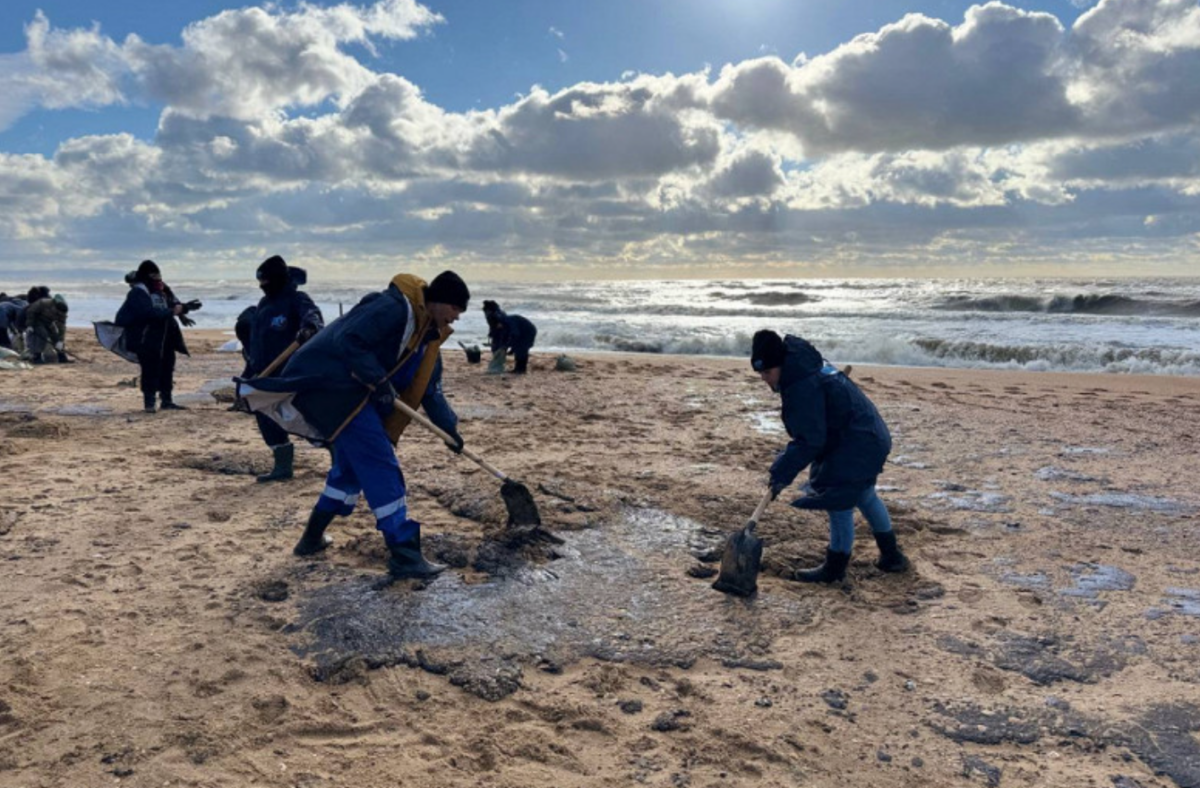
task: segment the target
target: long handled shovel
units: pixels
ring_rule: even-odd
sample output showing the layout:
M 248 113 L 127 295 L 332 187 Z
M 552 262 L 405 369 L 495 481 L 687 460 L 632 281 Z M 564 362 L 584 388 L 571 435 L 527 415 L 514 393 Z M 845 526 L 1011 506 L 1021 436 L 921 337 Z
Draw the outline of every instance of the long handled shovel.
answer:
M 771 498 L 771 490 L 768 488 L 745 526 L 727 539 L 722 556 L 719 575 L 712 585 L 713 589 L 740 596 L 752 596 L 757 590 L 757 577 L 760 570 L 763 545 L 763 540 L 754 535 L 756 526 Z
M 532 538 L 561 544 L 562 540 L 542 529 L 540 515 L 532 495 L 525 485 L 512 479 L 470 449 L 464 447 L 460 453 L 477 464 L 489 473 L 502 481 L 501 494 L 508 512 L 508 521 L 506 525 L 510 535 L 510 542 L 526 541 Z M 446 433 L 400 399 L 395 399 L 395 407 L 441 439 L 449 446 L 453 447 L 458 444 Z

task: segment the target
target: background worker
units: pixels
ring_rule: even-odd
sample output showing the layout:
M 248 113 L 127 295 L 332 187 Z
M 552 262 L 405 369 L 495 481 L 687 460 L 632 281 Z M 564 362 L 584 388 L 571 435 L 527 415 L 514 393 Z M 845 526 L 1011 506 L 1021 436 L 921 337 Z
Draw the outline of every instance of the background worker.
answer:
M 514 374 L 526 374 L 530 351 L 536 340 L 537 330 L 535 325 L 522 315 L 507 315 L 494 300 L 486 300 L 482 306 L 489 329 L 489 340 L 494 359 L 501 358 L 495 369 L 490 366 L 489 371 L 503 372 L 501 354 L 513 353 L 515 361 Z
M 177 353 L 189 355 L 177 317 L 184 319 L 188 313 L 200 309 L 202 305 L 198 299 L 182 304 L 163 280 L 160 269 L 153 260 L 145 260 L 139 265 L 130 288 L 114 322 L 125 330 L 127 348 L 136 354 L 141 372 L 140 381 L 145 413 L 156 412 L 156 395 L 160 396 L 163 410 L 185 410 L 173 401 L 173 377 Z
M 790 335 L 785 338 L 765 329 L 754 334 L 751 364 L 766 384 L 781 396 L 783 422 L 791 441 L 770 468 L 770 486 L 776 497 L 807 467 L 811 469 L 804 495 L 791 503 L 798 508 L 828 511 L 830 526 L 830 540 L 824 563 L 815 569 L 796 572 L 793 579 L 802 582 L 832 583 L 844 579 L 854 540 L 854 508 L 862 512 L 869 524 L 881 554 L 875 566 L 885 572 L 904 572 L 910 564 L 898 546 L 887 509 L 876 493 L 875 484 L 892 446 L 889 430 L 871 400 L 845 375 L 823 359 L 815 347 L 803 339 Z
M 60 293 L 51 297 L 39 297 L 27 307 L 25 317 L 26 327 L 26 354 L 32 363 L 39 364 L 55 361 L 68 364 L 70 360 L 65 351 L 66 324 L 69 308 L 65 298 Z

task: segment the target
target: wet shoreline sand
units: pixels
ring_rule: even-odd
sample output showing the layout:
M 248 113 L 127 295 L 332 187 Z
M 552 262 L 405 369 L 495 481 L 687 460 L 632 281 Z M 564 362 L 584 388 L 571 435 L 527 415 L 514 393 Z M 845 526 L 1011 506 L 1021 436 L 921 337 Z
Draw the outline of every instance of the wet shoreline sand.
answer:
M 469 445 L 533 489 L 544 518 L 567 544 L 515 553 L 495 547 L 502 510 L 493 481 L 413 428 L 399 447 L 413 508 L 433 552 L 457 565 L 428 588 L 382 587 L 383 546 L 364 507 L 331 529 L 336 545 L 320 560 L 299 560 L 289 554 L 329 464 L 323 450 L 301 447 L 294 482 L 255 485 L 270 458 L 250 421 L 200 391 L 239 369 L 238 354 L 212 352 L 229 337 L 217 331 L 187 332 L 195 356 L 180 361 L 176 389 L 191 411 L 143 416 L 130 365 L 71 332 L 85 363 L 0 376 L 0 461 L 10 481 L 0 511 L 0 785 L 465 785 L 524 786 L 658 785 L 1060 785 L 1186 785 L 1200 782 L 1200 708 L 1186 704 L 1200 682 L 1199 462 L 1200 379 L 865 366 L 851 370 L 892 426 L 897 446 L 880 483 L 916 572 L 886 577 L 870 567 L 876 550 L 861 526 L 847 586 L 813 590 L 780 577 L 817 559 L 827 536 L 823 519 L 774 504 L 760 526 L 767 543 L 761 598 L 750 604 L 712 592 L 698 558 L 747 517 L 783 435 L 772 427 L 776 401 L 740 359 L 578 353 L 579 373 L 552 373 L 553 355 L 534 354 L 531 376 L 493 378 L 448 350 L 446 387 Z

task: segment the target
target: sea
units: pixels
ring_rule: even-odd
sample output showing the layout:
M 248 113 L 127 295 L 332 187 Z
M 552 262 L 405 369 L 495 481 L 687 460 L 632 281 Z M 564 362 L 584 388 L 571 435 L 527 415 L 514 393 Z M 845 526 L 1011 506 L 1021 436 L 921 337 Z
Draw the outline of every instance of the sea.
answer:
M 480 307 L 484 299 L 496 299 L 507 312 L 527 316 L 539 328 L 535 352 L 609 351 L 748 357 L 753 334 L 763 327 L 807 338 L 832 362 L 912 366 L 1200 376 L 1200 279 L 802 279 L 798 280 L 716 279 L 671 281 L 471 282 L 472 307 L 457 324 L 457 339 L 467 344 L 484 344 L 486 328 Z M 239 313 L 261 297 L 253 281 L 170 282 L 182 300 L 200 299 L 205 306 L 193 316 L 198 327 L 231 329 Z M 121 280 L 53 287 L 67 297 L 74 327 L 113 318 L 128 288 Z M 313 281 L 305 288 L 330 320 L 352 307 L 371 287 Z

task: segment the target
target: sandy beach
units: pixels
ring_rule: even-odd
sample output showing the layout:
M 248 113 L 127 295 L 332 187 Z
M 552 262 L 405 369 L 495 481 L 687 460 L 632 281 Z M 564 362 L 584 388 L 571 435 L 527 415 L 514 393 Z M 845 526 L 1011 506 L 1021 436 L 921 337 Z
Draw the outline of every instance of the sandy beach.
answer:
M 228 337 L 217 331 L 187 332 L 193 356 L 180 360 L 175 389 L 188 412 L 142 414 L 134 367 L 72 330 L 81 363 L 0 374 L 0 465 L 7 483 L 0 505 L 0 786 L 413 786 L 1118 786 L 1200 787 L 1200 379 L 874 367 L 850 370 L 890 424 L 896 447 L 879 485 L 915 569 L 898 577 L 872 568 L 877 551 L 862 521 L 847 584 L 804 587 L 782 576 L 817 562 L 828 537 L 825 517 L 772 503 L 758 530 L 767 542 L 758 597 L 738 600 L 710 590 L 713 552 L 755 507 L 770 461 L 786 441 L 773 397 L 740 358 L 605 354 L 576 356 L 578 372 L 555 373 L 553 355 L 534 353 L 530 375 L 491 377 L 448 350 L 445 387 L 468 445 L 532 489 L 545 523 L 565 544 L 505 548 L 499 483 L 413 426 L 397 449 L 429 553 L 453 566 L 435 582 L 383 585 L 385 547 L 365 506 L 330 529 L 335 545 L 318 559 L 297 559 L 290 553 L 329 468 L 325 450 L 302 446 L 289 484 L 255 484 L 271 462 L 252 421 L 208 394 L 241 369 L 238 354 L 215 352 Z

